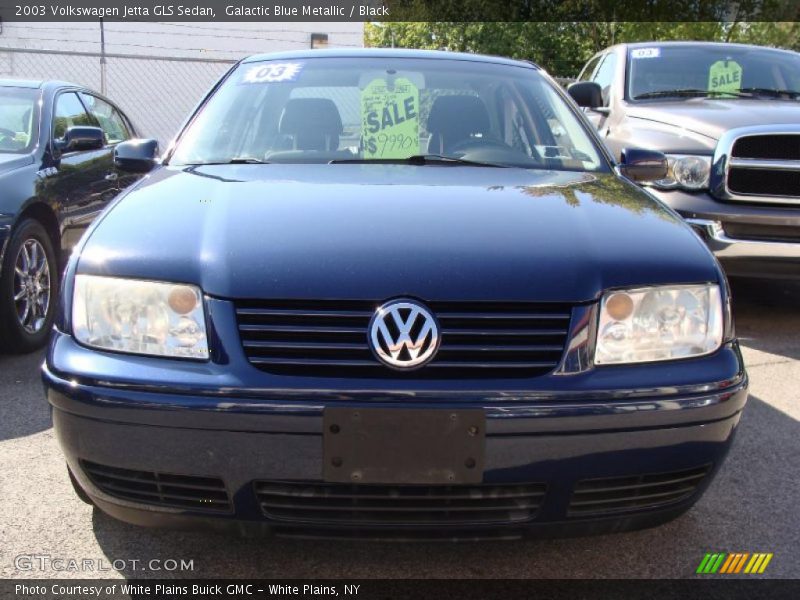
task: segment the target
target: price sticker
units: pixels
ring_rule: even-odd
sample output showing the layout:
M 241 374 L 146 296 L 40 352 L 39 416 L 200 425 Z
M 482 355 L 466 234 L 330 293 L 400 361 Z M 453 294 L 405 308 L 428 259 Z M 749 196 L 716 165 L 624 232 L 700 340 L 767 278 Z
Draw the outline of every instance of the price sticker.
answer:
M 735 92 L 741 90 L 742 78 L 742 67 L 737 63 L 731 60 L 722 60 L 712 64 L 709 70 L 708 92 Z
M 399 78 L 391 82 L 381 79 L 376 79 L 369 83 L 361 92 L 362 138 L 361 142 L 363 157 L 370 159 L 393 158 L 405 158 L 419 152 L 419 89 L 407 79 Z

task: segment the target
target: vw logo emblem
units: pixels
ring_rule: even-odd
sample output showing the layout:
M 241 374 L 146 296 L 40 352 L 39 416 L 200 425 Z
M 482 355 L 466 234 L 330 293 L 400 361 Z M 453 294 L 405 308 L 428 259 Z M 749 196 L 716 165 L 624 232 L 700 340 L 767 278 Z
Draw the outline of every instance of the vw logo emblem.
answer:
M 379 360 L 391 367 L 398 369 L 408 369 L 421 366 L 431 360 L 438 349 L 440 340 L 439 327 L 432 313 L 424 306 L 412 300 L 403 299 L 388 302 L 378 308 L 373 316 L 369 330 L 369 339 L 372 350 Z

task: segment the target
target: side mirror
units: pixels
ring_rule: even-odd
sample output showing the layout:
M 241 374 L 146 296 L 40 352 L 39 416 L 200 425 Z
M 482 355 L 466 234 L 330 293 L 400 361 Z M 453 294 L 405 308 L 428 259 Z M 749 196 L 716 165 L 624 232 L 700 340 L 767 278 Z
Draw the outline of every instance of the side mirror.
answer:
M 603 106 L 602 89 L 596 82 L 588 81 L 571 83 L 567 88 L 567 92 L 580 107 L 592 109 L 596 109 Z
M 114 154 L 114 162 L 116 167 L 123 171 L 138 173 L 145 173 L 151 171 L 156 165 L 159 152 L 158 141 L 154 139 L 135 139 L 120 143 L 115 147 Z
M 63 152 L 94 150 L 103 148 L 105 144 L 105 136 L 103 131 L 100 127 L 84 126 L 73 126 L 66 130 L 63 138 L 57 142 L 59 149 Z
M 648 182 L 666 178 L 668 174 L 668 164 L 666 156 L 660 152 L 635 148 L 626 148 L 622 150 L 621 156 L 622 160 L 619 166 L 619 170 L 622 175 L 635 182 Z

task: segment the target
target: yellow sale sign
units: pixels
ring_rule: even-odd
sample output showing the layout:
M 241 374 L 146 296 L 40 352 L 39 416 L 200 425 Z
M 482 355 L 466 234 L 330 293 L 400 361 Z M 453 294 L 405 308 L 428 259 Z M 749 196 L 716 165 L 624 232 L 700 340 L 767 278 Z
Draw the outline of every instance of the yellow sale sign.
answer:
M 722 60 L 712 64 L 709 70 L 709 76 L 708 91 L 713 92 L 735 92 L 741 90 L 742 80 L 742 67 L 736 62 L 729 60 Z
M 364 158 L 372 159 L 391 158 L 404 158 L 419 153 L 419 90 L 408 79 L 398 78 L 390 83 L 383 79 L 376 79 L 369 83 L 361 92 L 362 138 L 362 154 Z

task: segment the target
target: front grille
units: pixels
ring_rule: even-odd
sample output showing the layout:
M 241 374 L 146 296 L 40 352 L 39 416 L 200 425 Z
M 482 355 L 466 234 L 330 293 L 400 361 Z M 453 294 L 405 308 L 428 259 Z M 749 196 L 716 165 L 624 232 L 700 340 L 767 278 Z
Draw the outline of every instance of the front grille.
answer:
M 256 494 L 264 515 L 270 519 L 295 523 L 341 525 L 470 525 L 500 523 L 521 523 L 534 518 L 544 498 L 546 486 L 542 483 L 502 485 L 452 486 L 403 486 L 332 484 L 319 482 L 261 481 L 255 483 Z
M 367 301 L 255 301 L 236 301 L 236 311 L 240 335 L 247 358 L 256 368 L 273 373 L 329 376 L 402 377 L 431 378 L 448 377 L 533 376 L 542 375 L 554 369 L 560 360 L 567 338 L 571 313 L 571 305 L 555 304 L 464 302 L 432 302 L 427 304 L 440 323 L 441 344 L 435 358 L 421 369 L 408 372 L 399 372 L 387 368 L 374 357 L 368 343 L 368 329 L 371 318 L 381 302 Z
M 134 470 L 105 466 L 82 460 L 82 467 L 96 487 L 111 496 L 135 502 L 168 507 L 185 508 L 199 511 L 230 512 L 232 507 L 224 482 L 217 478 L 176 475 Z
M 692 495 L 709 470 L 709 465 L 697 468 L 667 473 L 649 474 L 620 477 L 584 480 L 577 483 L 573 491 L 567 514 L 570 517 L 592 516 L 641 509 L 654 508 L 682 501 Z
M 728 189 L 735 194 L 786 197 L 800 197 L 800 171 L 786 171 L 758 169 L 731 168 L 728 177 Z
M 731 157 L 743 158 L 777 160 L 800 160 L 800 135 L 787 135 L 751 135 L 738 138 L 734 143 L 731 153 Z
M 767 135 L 746 135 L 735 140 L 731 149 L 731 163 L 728 172 L 726 186 L 729 192 L 736 195 L 793 198 L 800 197 L 800 135 L 775 133 Z

